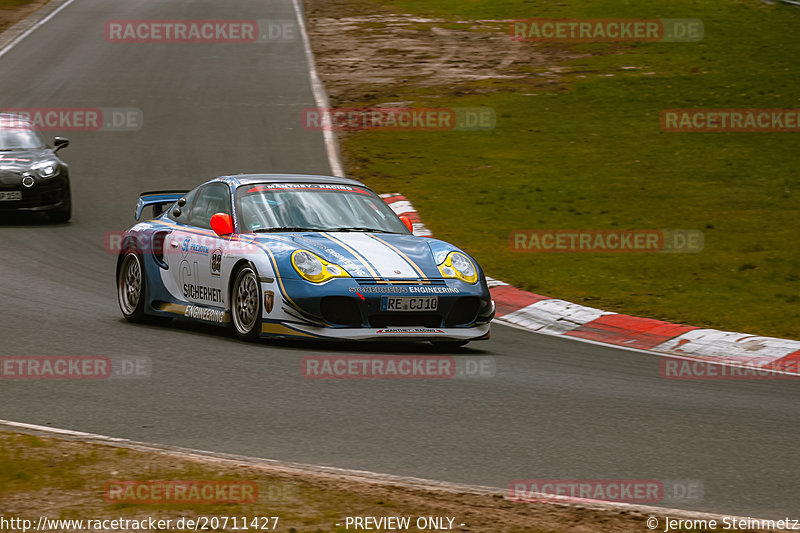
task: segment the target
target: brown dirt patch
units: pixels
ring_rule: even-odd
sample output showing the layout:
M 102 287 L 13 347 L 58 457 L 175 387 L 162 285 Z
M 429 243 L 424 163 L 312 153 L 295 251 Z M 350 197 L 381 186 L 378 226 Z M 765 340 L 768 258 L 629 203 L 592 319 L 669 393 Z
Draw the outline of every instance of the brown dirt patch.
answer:
M 0 32 L 1 32 L 23 19 L 47 3 L 50 0 L 0 0 Z
M 448 20 L 437 18 L 425 18 L 389 11 L 373 3 L 356 0 L 305 0 L 310 38 L 317 62 L 317 66 L 333 105 L 365 105 L 385 99 L 398 97 L 416 100 L 417 96 L 429 93 L 436 95 L 450 94 L 457 95 L 487 93 L 519 86 L 524 81 L 525 88 L 552 87 L 560 82 L 563 68 L 557 65 L 564 60 L 580 57 L 578 53 L 559 46 L 533 46 L 529 43 L 511 41 L 507 33 L 508 20 Z
M 293 471 L 283 466 L 245 464 L 241 461 L 208 457 L 190 457 L 178 452 L 82 442 L 73 440 L 0 431 L 0 508 L 6 517 L 21 517 L 36 521 L 40 517 L 74 519 L 172 519 L 203 516 L 280 516 L 278 531 L 302 532 L 345 531 L 333 525 L 347 516 L 435 516 L 455 516 L 456 531 L 496 533 L 529 532 L 611 533 L 644 531 L 646 515 L 639 511 L 609 510 L 549 504 L 516 503 L 497 496 L 393 486 L 385 482 L 357 480 L 343 475 Z M 259 502 L 252 505 L 130 505 L 108 504 L 104 499 L 104 488 L 107 481 L 138 480 L 189 480 L 254 480 L 259 486 Z

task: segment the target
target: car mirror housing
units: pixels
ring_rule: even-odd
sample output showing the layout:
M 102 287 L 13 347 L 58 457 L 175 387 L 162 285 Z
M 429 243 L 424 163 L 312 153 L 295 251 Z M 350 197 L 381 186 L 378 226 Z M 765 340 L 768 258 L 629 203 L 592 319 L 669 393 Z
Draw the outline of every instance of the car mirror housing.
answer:
M 212 216 L 210 221 L 211 227 L 218 236 L 226 236 L 234 233 L 233 222 L 231 215 L 224 213 L 217 213 Z
M 54 143 L 55 151 L 57 151 L 68 146 L 70 141 L 66 138 L 62 137 L 55 137 L 54 139 Z
M 409 231 L 413 233 L 413 225 L 409 217 L 408 217 L 404 215 L 399 217 L 408 229 Z

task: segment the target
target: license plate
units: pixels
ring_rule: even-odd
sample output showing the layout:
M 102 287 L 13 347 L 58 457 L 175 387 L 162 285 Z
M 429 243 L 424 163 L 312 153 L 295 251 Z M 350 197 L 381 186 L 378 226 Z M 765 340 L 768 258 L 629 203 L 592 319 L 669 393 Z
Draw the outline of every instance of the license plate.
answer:
M 14 201 L 22 199 L 22 193 L 19 191 L 0 191 L 0 201 Z
M 384 296 L 381 300 L 381 311 L 400 311 L 413 312 L 436 311 L 438 308 L 438 297 L 388 297 Z

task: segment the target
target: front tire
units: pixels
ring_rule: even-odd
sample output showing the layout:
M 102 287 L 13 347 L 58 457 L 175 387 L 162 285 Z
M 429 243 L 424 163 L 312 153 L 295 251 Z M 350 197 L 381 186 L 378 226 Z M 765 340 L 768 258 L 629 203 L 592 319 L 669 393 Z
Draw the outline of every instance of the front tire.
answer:
M 260 337 L 261 329 L 262 305 L 260 295 L 260 287 L 257 274 L 253 266 L 247 265 L 238 270 L 235 276 L 231 293 L 231 317 L 235 332 L 238 338 L 247 341 L 254 341 Z
M 133 251 L 127 251 L 124 257 L 117 278 L 117 289 L 119 305 L 125 319 L 131 322 L 137 323 L 145 321 L 144 307 L 145 302 L 146 279 L 141 257 Z

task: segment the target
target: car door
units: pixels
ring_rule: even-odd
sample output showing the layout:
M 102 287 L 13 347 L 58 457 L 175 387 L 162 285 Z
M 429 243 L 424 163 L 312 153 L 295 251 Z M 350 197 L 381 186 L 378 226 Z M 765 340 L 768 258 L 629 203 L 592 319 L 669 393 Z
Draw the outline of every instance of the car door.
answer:
M 227 239 L 220 239 L 211 228 L 210 223 L 211 217 L 218 212 L 231 214 L 230 193 L 227 185 L 222 183 L 212 183 L 199 188 L 183 207 L 180 215 L 176 216 L 172 213 L 170 218 L 178 223 L 167 239 L 170 253 L 168 261 L 169 271 L 174 283 L 180 294 L 180 299 L 190 303 L 208 307 L 227 308 L 225 285 L 221 278 L 221 263 L 224 249 L 227 245 Z M 191 310 L 187 310 L 187 316 L 192 316 Z
M 185 301 L 181 272 L 182 267 L 188 267 L 189 261 L 188 252 L 193 234 L 189 225 L 191 211 L 198 189 L 194 189 L 188 193 L 169 209 L 167 217 L 171 223 L 167 224 L 171 229 L 165 236 L 163 242 L 163 258 L 168 268 L 161 272 L 163 282 L 166 288 L 175 299 Z

